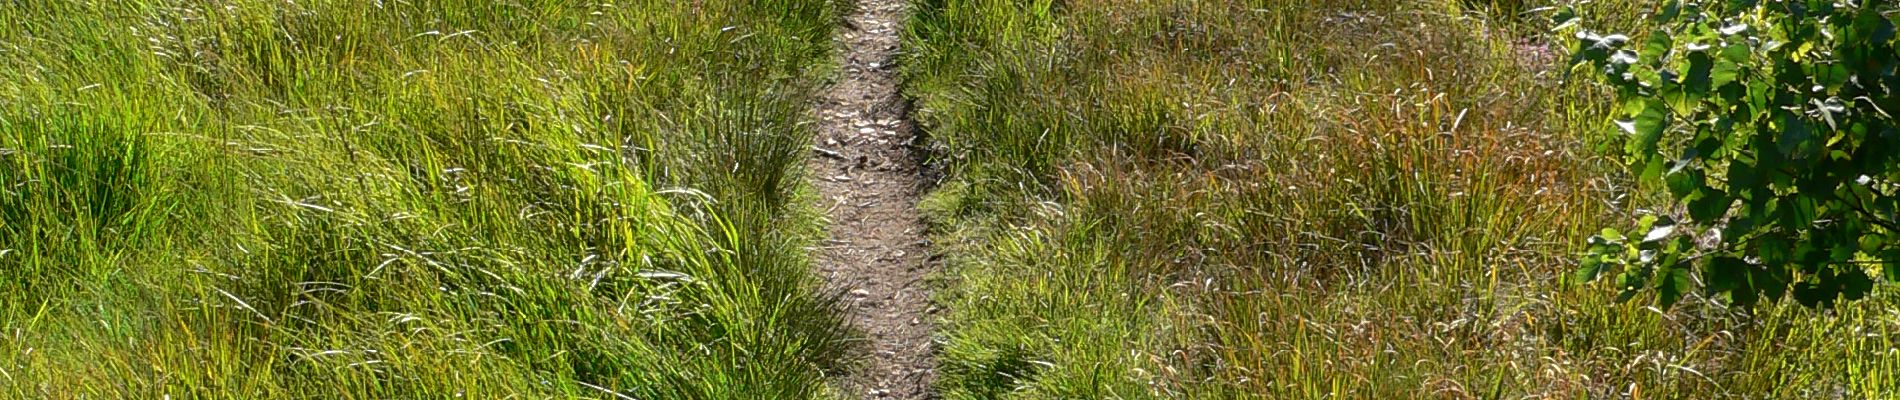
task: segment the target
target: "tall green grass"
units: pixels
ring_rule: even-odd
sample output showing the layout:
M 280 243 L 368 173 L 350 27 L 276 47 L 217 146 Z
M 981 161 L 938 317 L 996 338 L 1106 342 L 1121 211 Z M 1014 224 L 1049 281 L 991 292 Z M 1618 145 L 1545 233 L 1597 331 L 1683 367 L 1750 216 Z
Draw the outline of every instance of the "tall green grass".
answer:
M 1891 287 L 1873 299 L 1824 312 L 1783 305 L 1740 311 L 1700 298 L 1663 313 L 1639 301 L 1617 303 L 1608 289 L 1564 284 L 1583 236 L 1635 214 L 1674 212 L 1604 158 L 1609 97 L 1586 81 L 1567 82 L 1533 3 L 1452 0 L 1259 1 L 921 0 L 905 36 L 911 51 L 903 74 L 949 179 L 925 204 L 949 255 L 942 390 L 947 398 L 1882 398 L 1900 395 L 1900 316 Z M 1632 0 L 1582 4 L 1593 24 L 1634 24 L 1649 6 Z
M 15 398 L 808 398 L 829 396 L 823 377 L 845 368 L 849 340 L 833 298 L 818 290 L 803 249 L 820 235 L 799 169 L 811 132 L 800 122 L 831 45 L 828 35 L 841 4 L 821 0 L 593 1 L 154 1 L 18 1 L 0 7 L 0 397 Z

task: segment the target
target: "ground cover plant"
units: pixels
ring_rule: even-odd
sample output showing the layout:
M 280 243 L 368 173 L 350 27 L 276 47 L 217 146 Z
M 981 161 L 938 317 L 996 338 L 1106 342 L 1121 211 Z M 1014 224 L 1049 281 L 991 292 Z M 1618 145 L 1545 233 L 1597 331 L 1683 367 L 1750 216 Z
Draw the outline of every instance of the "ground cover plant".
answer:
M 947 178 L 925 204 L 947 257 L 940 390 L 946 398 L 1880 398 L 1900 395 L 1900 352 L 1891 339 L 1900 325 L 1892 286 L 1872 286 L 1863 299 L 1816 310 L 1786 301 L 1739 308 L 1699 291 L 1687 291 L 1667 310 L 1646 298 L 1620 302 L 1617 290 L 1571 279 L 1590 234 L 1644 216 L 1681 216 L 1664 186 L 1623 171 L 1628 140 L 1613 125 L 1622 110 L 1590 68 L 1568 69 L 1569 37 L 1551 35 L 1553 3 L 1431 0 L 1257 1 L 921 0 L 908 27 L 905 78 Z M 1647 32 L 1658 4 L 1636 1 L 1578 2 L 1566 19 L 1602 32 Z
M 811 136 L 801 123 L 813 84 L 823 77 L 838 3 L 814 0 L 594 1 L 31 1 L 0 4 L 0 398 L 808 398 L 828 396 L 823 376 L 845 368 L 848 338 L 832 298 L 818 291 L 804 248 L 822 234 L 799 170 Z
M 1577 59 L 1590 62 L 1618 92 L 1626 118 L 1616 122 L 1630 134 L 1625 150 L 1631 169 L 1649 182 L 1665 182 L 1671 196 L 1686 206 L 1686 219 L 1650 216 L 1638 227 L 1641 237 L 1631 241 L 1613 228 L 1595 236 L 1578 272 L 1580 280 L 1589 281 L 1609 267 L 1627 265 L 1616 275 L 1626 294 L 1653 288 L 1666 307 L 1692 288 L 1691 271 L 1700 270 L 1706 289 L 1744 306 L 1764 298 L 1772 302 L 1787 294 L 1804 305 L 1821 306 L 1864 297 L 1879 278 L 1900 283 L 1900 218 L 1894 217 L 1900 203 L 1892 182 L 1900 176 L 1900 132 L 1886 109 L 1899 108 L 1895 24 L 1886 14 L 1897 10 L 1893 5 L 1820 2 L 1731 3 L 1669 1 L 1652 20 L 1660 28 L 1647 36 L 1639 51 L 1626 47 L 1627 36 L 1578 30 Z M 1559 26 L 1569 26 L 1571 11 L 1558 11 Z

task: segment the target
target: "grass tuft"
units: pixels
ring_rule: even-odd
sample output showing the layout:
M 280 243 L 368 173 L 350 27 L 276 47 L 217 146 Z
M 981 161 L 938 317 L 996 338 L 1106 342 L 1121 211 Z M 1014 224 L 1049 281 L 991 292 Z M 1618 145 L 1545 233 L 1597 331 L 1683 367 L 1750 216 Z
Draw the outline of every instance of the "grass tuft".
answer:
M 1899 328 L 1891 289 L 1871 300 L 1824 313 L 1783 304 L 1747 312 L 1700 298 L 1662 313 L 1640 302 L 1618 303 L 1603 288 L 1570 286 L 1563 279 L 1590 230 L 1634 213 L 1667 213 L 1651 189 L 1635 187 L 1604 154 L 1608 96 L 1587 82 L 1565 82 L 1535 2 L 1374 0 L 1334 2 L 1156 1 L 920 1 L 905 38 L 913 50 L 903 71 L 950 178 L 924 205 L 949 253 L 943 392 L 947 398 L 1882 398 L 1900 392 L 1889 334 Z M 1594 25 L 1635 24 L 1646 3 L 1613 1 L 1579 5 Z
M 830 398 L 824 377 L 844 371 L 852 341 L 834 296 L 821 292 L 804 250 L 821 232 L 799 169 L 812 133 L 801 122 L 826 57 L 838 2 L 798 0 L 418 2 L 312 1 L 28 2 L 0 8 L 0 245 L 0 397 L 17 398 L 542 398 Z

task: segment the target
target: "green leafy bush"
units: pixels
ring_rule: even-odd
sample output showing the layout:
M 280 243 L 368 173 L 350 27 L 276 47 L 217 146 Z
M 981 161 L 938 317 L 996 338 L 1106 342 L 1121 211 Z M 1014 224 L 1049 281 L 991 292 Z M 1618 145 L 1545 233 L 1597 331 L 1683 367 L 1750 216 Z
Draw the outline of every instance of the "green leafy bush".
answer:
M 1900 283 L 1900 232 L 1895 211 L 1900 208 L 1900 136 L 1893 113 L 1900 112 L 1893 5 L 1874 1 L 1735 1 L 1666 1 L 1651 18 L 1658 29 L 1640 40 L 1576 29 L 1575 63 L 1594 68 L 1618 94 L 1624 118 L 1615 123 L 1625 136 L 1625 161 L 1643 183 L 1663 183 L 1679 207 L 1641 218 L 1633 235 L 1607 229 L 1592 238 L 1575 279 L 1590 282 L 1606 271 L 1621 270 L 1615 279 L 1625 300 L 1644 290 L 1653 290 L 1664 307 L 1675 303 L 1697 285 L 1692 278 L 1699 269 L 1701 290 L 1737 304 L 1776 301 L 1789 294 L 1805 306 L 1828 306 L 1838 299 L 1859 299 L 1873 290 L 1875 276 Z M 1571 30 L 1579 19 L 1573 10 L 1561 10 L 1555 16 L 1560 30 Z

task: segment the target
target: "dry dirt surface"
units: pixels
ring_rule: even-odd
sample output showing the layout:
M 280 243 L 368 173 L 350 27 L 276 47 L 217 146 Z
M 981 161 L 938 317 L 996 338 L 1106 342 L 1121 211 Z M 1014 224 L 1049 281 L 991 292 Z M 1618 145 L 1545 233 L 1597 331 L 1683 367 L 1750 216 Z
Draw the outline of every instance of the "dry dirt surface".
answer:
M 840 46 L 839 75 L 815 107 L 819 130 L 809 170 L 832 222 L 829 238 L 818 251 L 818 266 L 833 290 L 840 291 L 851 308 L 851 324 L 867 333 L 868 364 L 841 379 L 842 387 L 868 399 L 926 399 L 934 371 L 932 331 L 935 310 L 929 302 L 926 278 L 933 267 L 916 205 L 924 188 L 914 126 L 907 116 L 908 106 L 898 92 L 895 58 L 899 48 L 899 29 L 908 7 L 905 0 L 861 0 L 837 38 Z

